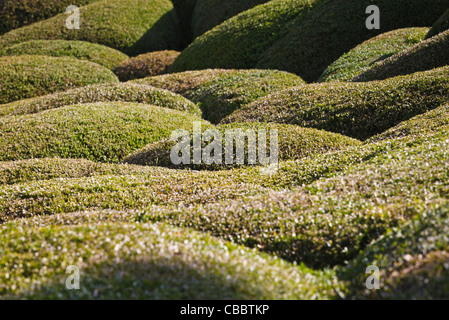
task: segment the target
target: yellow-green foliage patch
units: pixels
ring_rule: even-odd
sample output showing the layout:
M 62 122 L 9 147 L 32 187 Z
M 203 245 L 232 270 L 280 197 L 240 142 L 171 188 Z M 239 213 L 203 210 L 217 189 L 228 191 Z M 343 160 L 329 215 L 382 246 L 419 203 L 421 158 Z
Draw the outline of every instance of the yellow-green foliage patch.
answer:
M 286 72 L 271 70 L 207 70 L 203 71 L 198 71 L 167 75 L 139 80 L 136 83 L 143 83 L 170 90 L 180 94 L 199 105 L 203 113 L 203 118 L 213 123 L 218 123 L 225 117 L 242 106 L 277 91 L 302 84 L 305 84 L 303 80 L 297 76 Z
M 359 299 L 411 299 L 415 300 L 428 299 L 448 299 L 449 279 L 449 229 L 449 214 L 448 205 L 446 204 L 431 210 L 424 210 L 418 214 L 416 218 L 403 226 L 393 229 L 386 235 L 366 248 L 359 256 L 346 267 L 341 269 L 341 278 L 349 282 L 348 286 L 349 290 L 348 298 Z M 366 265 L 376 265 L 380 271 L 382 290 L 375 291 L 364 290 L 361 284 L 365 282 L 366 277 L 362 276 L 360 272 L 366 269 Z
M 112 69 L 119 65 L 123 61 L 129 58 L 127 55 L 119 51 L 102 45 L 81 41 L 53 40 L 33 40 L 14 45 L 5 49 L 0 52 L 0 55 L 14 56 L 27 54 L 30 55 L 39 55 L 60 57 L 67 56 L 73 57 L 78 59 L 91 61 L 108 68 L 108 69 Z
M 105 84 L 88 86 L 48 95 L 46 96 L 17 101 L 8 104 L 0 105 L 0 116 L 7 115 L 19 115 L 35 113 L 50 109 L 54 109 L 65 106 L 73 105 L 81 103 L 106 102 L 115 102 L 119 101 L 144 103 L 171 109 L 187 112 L 197 116 L 201 116 L 201 111 L 197 105 L 183 97 L 167 90 L 157 88 L 144 84 L 122 83 L 115 83 L 111 84 Z
M 264 195 L 185 208 L 163 208 L 148 210 L 142 217 L 141 221 L 166 221 L 178 226 L 194 228 L 250 247 L 255 247 L 291 261 L 303 262 L 310 266 L 319 267 L 341 264 L 353 258 L 372 241 L 384 234 L 389 228 L 397 226 L 422 211 L 444 202 L 449 192 L 449 183 L 447 177 L 447 166 L 449 162 L 447 133 L 447 127 L 440 134 L 409 141 L 403 144 L 401 148 L 377 155 L 330 178 L 322 179 L 292 191 L 271 192 Z
M 9 32 L 0 37 L 0 50 L 21 42 L 31 40 L 80 40 L 105 45 L 131 55 L 153 51 L 169 49 L 178 49 L 180 42 L 180 37 L 178 21 L 171 1 L 167 0 L 102 0 L 80 8 L 80 29 L 68 29 L 65 23 L 70 14 L 62 13 L 52 18 L 23 27 Z
M 432 132 L 438 132 L 443 127 L 449 124 L 449 105 L 446 104 L 438 108 L 416 116 L 409 120 L 405 121 L 386 131 L 367 140 L 367 143 L 390 139 L 394 139 L 406 137 L 410 135 L 420 136 L 421 135 L 426 135 Z
M 304 127 L 312 127 L 342 134 L 363 140 L 380 133 L 414 116 L 436 108 L 449 100 L 449 66 L 425 72 L 378 81 L 362 83 L 353 83 L 333 82 L 303 86 L 287 89 L 258 100 L 242 108 L 226 118 L 223 122 L 227 123 L 236 122 L 274 122 L 294 124 Z
M 180 53 L 176 51 L 164 50 L 166 51 L 159 51 L 143 54 L 125 61 L 124 61 L 114 69 L 114 73 L 118 76 L 121 81 L 125 81 L 143 78 L 167 73 L 168 69 L 179 55 Z
M 245 151 L 245 164 L 248 165 L 248 148 L 255 146 L 258 151 L 259 138 L 264 130 L 267 139 L 265 155 L 269 155 L 272 142 L 270 138 L 272 130 L 275 130 L 278 138 L 278 158 L 280 161 L 291 160 L 296 160 L 322 153 L 344 149 L 353 146 L 359 145 L 360 141 L 336 134 L 315 129 L 303 128 L 297 126 L 280 124 L 246 123 L 248 124 L 234 124 L 219 126 L 216 130 L 220 132 L 222 139 L 222 165 L 174 165 L 170 158 L 171 149 L 176 145 L 176 141 L 166 140 L 152 144 L 136 152 L 124 159 L 125 163 L 140 165 L 173 167 L 171 168 L 192 167 L 198 169 L 219 169 L 233 168 L 236 163 L 235 157 L 232 164 L 226 164 L 226 131 L 237 130 L 241 130 L 243 136 L 237 139 L 236 145 L 240 144 L 244 145 Z M 251 135 L 251 131 L 255 140 L 255 145 L 250 146 L 249 138 L 245 134 Z M 204 134 L 210 128 L 202 128 Z M 203 147 L 206 147 L 208 143 L 203 142 Z M 193 159 L 192 148 L 190 158 Z
M 364 81 L 381 80 L 400 75 L 410 74 L 416 72 L 428 70 L 448 65 L 449 63 L 449 30 L 448 30 L 437 35 L 410 48 L 400 52 L 382 61 L 378 62 L 352 79 L 354 81 Z
M 99 0 L 77 0 L 76 3 L 71 0 L 54 0 L 50 1 L 46 0 L 0 0 L 0 35 L 6 32 L 34 22 L 46 19 L 66 11 L 67 7 L 74 4 L 81 6 L 98 1 Z
M 332 298 L 339 285 L 334 273 L 329 271 L 318 272 L 277 259 L 194 231 L 157 224 L 105 223 L 90 225 L 32 227 L 24 228 L 12 223 L 0 227 L 1 242 L 0 273 L 0 298 L 5 299 L 15 298 L 92 299 L 285 299 Z M 67 290 L 65 286 L 65 269 L 71 265 L 79 266 L 83 278 L 81 290 Z M 33 255 L 28 254 L 32 249 Z
M 66 90 L 91 84 L 108 83 L 118 82 L 117 78 L 110 70 L 95 63 L 68 57 L 56 57 L 24 55 L 22 56 L 12 56 L 0 57 L 0 104 Z
M 118 102 L 110 102 L 108 103 L 80 104 L 44 111 L 36 114 L 13 116 L 7 116 L 0 118 L 0 131 L 2 135 L 0 142 L 0 160 L 4 161 L 51 157 L 72 158 L 79 158 L 103 162 L 119 162 L 128 154 L 149 144 L 169 137 L 174 130 L 191 128 L 193 122 L 201 119 L 188 113 L 178 111 L 145 104 Z
M 433 26 L 429 32 L 427 36 L 427 38 L 430 38 L 437 34 L 446 30 L 449 29 L 449 9 L 448 9 Z
M 324 82 L 337 80 L 342 81 L 348 81 L 361 72 L 376 62 L 384 59 L 398 52 L 408 48 L 422 41 L 430 28 L 405 28 L 392 31 L 382 34 L 364 42 L 345 54 L 329 66 L 321 76 L 318 82 Z
M 211 68 L 229 68 L 244 69 L 253 68 L 285 70 L 296 74 L 309 82 L 316 81 L 326 68 L 343 54 L 374 35 L 409 26 L 423 27 L 432 25 L 447 8 L 447 0 L 399 0 L 395 1 L 381 0 L 376 2 L 382 13 L 382 21 L 380 30 L 368 30 L 365 24 L 367 7 L 374 3 L 370 0 L 275 0 L 246 11 L 230 19 L 199 37 L 180 55 L 173 65 L 173 72 Z

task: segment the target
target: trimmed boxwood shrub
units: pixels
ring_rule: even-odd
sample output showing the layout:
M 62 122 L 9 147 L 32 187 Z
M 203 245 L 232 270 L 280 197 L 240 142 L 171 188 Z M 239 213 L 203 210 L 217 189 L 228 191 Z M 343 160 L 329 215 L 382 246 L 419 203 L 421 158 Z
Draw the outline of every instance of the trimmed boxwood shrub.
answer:
M 90 84 L 109 83 L 119 82 L 117 78 L 110 70 L 95 63 L 68 57 L 57 57 L 41 56 L 23 55 L 21 56 L 10 56 L 0 57 L 0 104 L 65 90 Z
M 225 165 L 225 134 L 226 130 L 236 130 L 241 129 L 244 133 L 248 130 L 253 130 L 256 135 L 256 145 L 258 145 L 257 139 L 260 130 L 266 130 L 267 144 L 267 155 L 269 154 L 270 146 L 270 130 L 278 130 L 278 149 L 280 161 L 289 160 L 296 160 L 318 154 L 347 148 L 350 146 L 360 145 L 360 141 L 336 134 L 314 129 L 302 128 L 297 126 L 280 124 L 247 123 L 245 124 L 233 124 L 221 126 L 215 129 L 221 132 L 223 140 L 222 147 L 222 165 L 208 165 L 204 164 L 200 165 L 174 165 L 170 158 L 170 151 L 176 143 L 176 141 L 166 140 L 152 144 L 136 152 L 124 159 L 124 163 L 139 165 L 154 166 L 161 166 L 175 168 L 181 168 L 210 169 L 208 170 L 233 168 L 235 164 L 235 158 L 233 165 Z M 248 156 L 247 139 L 245 139 L 245 162 L 246 166 L 248 162 Z M 202 128 L 203 133 L 208 129 L 214 128 Z M 207 145 L 203 142 L 203 146 Z M 193 159 L 192 152 L 191 159 Z
M 148 77 L 167 73 L 169 68 L 178 56 L 180 53 L 176 51 L 167 51 L 160 51 L 143 54 L 133 58 L 124 61 L 114 69 L 114 73 L 118 76 L 121 81 L 126 81 Z
M 171 1 L 167 0 L 102 0 L 80 8 L 81 24 L 79 30 L 69 30 L 66 26 L 66 21 L 70 14 L 63 13 L 49 19 L 11 31 L 0 37 L 0 50 L 21 42 L 31 40 L 81 40 L 104 45 L 121 51 L 129 55 L 133 55 L 153 51 L 179 48 L 180 40 L 179 24 Z
M 312 127 L 342 134 L 364 140 L 382 132 L 412 117 L 436 108 L 449 100 L 449 67 L 441 68 L 405 76 L 401 76 L 381 81 L 358 83 L 331 82 L 320 84 L 308 85 L 287 89 L 258 100 L 241 108 L 223 120 L 223 123 L 242 122 L 273 122 L 294 124 L 306 127 Z
M 107 68 L 112 69 L 119 65 L 123 61 L 130 57 L 119 51 L 102 45 L 81 41 L 53 40 L 34 40 L 16 44 L 1 51 L 0 55 L 12 56 L 21 55 L 39 55 L 60 57 L 67 56 L 94 62 Z
M 95 2 L 100 0 L 77 0 L 76 3 L 72 0 L 50 0 L 52 1 L 44 0 L 0 0 L 0 35 L 8 31 L 42 20 L 52 17 L 65 11 L 67 7 L 74 4 L 81 6 Z
M 199 37 L 182 53 L 173 66 L 173 71 L 179 71 L 212 68 L 236 68 L 243 69 L 252 68 L 285 70 L 297 74 L 309 82 L 316 81 L 325 69 L 330 64 L 343 54 L 362 42 L 378 34 L 404 27 L 430 26 L 447 8 L 447 0 L 399 0 L 395 1 L 385 0 L 376 1 L 376 5 L 382 8 L 382 21 L 380 30 L 368 30 L 364 23 L 368 16 L 365 13 L 367 7 L 374 3 L 370 0 L 317 0 L 313 1 L 301 0 L 275 0 L 241 13 Z
M 197 0 L 195 8 L 192 17 L 192 29 L 194 38 L 199 36 L 230 18 L 240 13 L 259 5 L 271 1 L 269 0 L 228 0 L 224 1 L 220 0 Z
M 0 227 L 1 242 L 0 273 L 0 298 L 5 299 L 166 299 L 214 299 L 233 300 L 292 299 L 333 298 L 335 289 L 339 287 L 333 271 L 320 272 L 293 265 L 274 257 L 190 230 L 155 224 L 121 223 L 105 222 L 52 226 L 43 219 L 40 225 L 23 227 L 18 223 Z M 62 285 L 68 276 L 60 271 L 70 265 L 79 265 L 82 276 L 83 290 L 68 290 Z M 85 212 L 83 216 L 101 216 L 103 212 Z M 71 216 L 61 216 L 61 220 L 68 220 Z
M 197 105 L 181 96 L 166 90 L 157 88 L 142 84 L 124 83 L 112 83 L 114 84 L 95 85 L 78 88 L 41 97 L 18 101 L 13 102 L 8 104 L 0 105 L 0 116 L 7 115 L 18 115 L 35 113 L 50 109 L 83 103 L 106 102 L 114 102 L 119 101 L 144 103 L 153 105 L 187 112 L 200 117 L 201 111 Z
M 445 30 L 449 29 L 449 8 L 433 26 L 429 32 L 427 36 L 427 38 L 430 38 L 436 35 L 441 32 L 445 31 Z
M 364 42 L 345 54 L 329 66 L 321 76 L 318 82 L 324 82 L 337 80 L 342 81 L 348 81 L 375 63 L 383 60 L 394 54 L 410 47 L 424 40 L 426 34 L 430 28 L 406 28 L 392 31 L 382 34 Z
M 118 102 L 111 102 L 107 103 L 81 104 L 49 110 L 35 114 L 16 116 L 0 117 L 0 129 L 2 136 L 0 143 L 0 161 L 21 160 L 25 159 L 53 157 L 70 158 L 79 158 L 102 162 L 119 162 L 128 154 L 143 147 L 148 144 L 171 136 L 172 131 L 179 129 L 190 129 L 193 122 L 201 119 L 190 114 L 178 111 L 145 104 Z
M 140 80 L 136 83 L 143 83 L 170 90 L 180 94 L 199 105 L 203 113 L 203 118 L 213 123 L 218 123 L 225 117 L 242 106 L 257 99 L 286 88 L 296 86 L 305 83 L 302 79 L 295 75 L 284 72 L 272 70 L 207 70 L 203 71 L 186 72 L 178 74 L 173 74 Z
M 364 81 L 381 80 L 400 75 L 410 74 L 416 72 L 428 70 L 448 65 L 449 63 L 449 30 L 448 30 L 437 35 L 410 48 L 396 54 L 382 61 L 378 62 L 352 79 L 354 81 Z

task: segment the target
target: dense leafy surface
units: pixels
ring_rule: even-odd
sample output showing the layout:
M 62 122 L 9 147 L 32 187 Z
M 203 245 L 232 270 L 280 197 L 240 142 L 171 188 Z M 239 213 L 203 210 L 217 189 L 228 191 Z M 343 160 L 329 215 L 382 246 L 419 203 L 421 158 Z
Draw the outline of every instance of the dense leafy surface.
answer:
M 426 37 L 430 38 L 439 33 L 449 29 L 449 8 L 433 26 Z
M 213 123 L 218 123 L 225 117 L 242 106 L 256 100 L 257 99 L 286 88 L 304 84 L 303 80 L 295 75 L 285 72 L 270 70 L 205 70 L 201 71 L 185 72 L 177 74 L 172 74 L 156 77 L 152 77 L 137 81 L 137 83 L 143 83 L 173 91 L 180 94 L 199 105 L 203 113 L 203 117 L 207 120 Z
M 49 18 L 65 11 L 67 7 L 73 4 L 73 0 L 54 0 L 50 1 L 46 0 L 0 0 L 0 35 L 6 32 L 34 22 Z M 75 5 L 80 6 L 95 2 L 100 0 L 77 0 Z
M 364 81 L 381 80 L 400 75 L 404 75 L 449 65 L 449 30 L 446 31 L 435 36 L 412 47 L 394 55 L 382 61 L 378 62 L 371 67 L 354 78 L 353 81 Z
M 180 53 L 176 51 L 158 51 L 140 55 L 122 62 L 121 64 L 116 67 L 114 71 L 121 81 L 125 81 L 143 78 L 151 76 L 154 76 L 166 73 L 174 61 Z
M 398 52 L 408 48 L 422 41 L 429 29 L 427 28 L 406 28 L 385 33 L 366 41 L 359 45 L 330 65 L 320 77 L 319 82 L 339 80 L 340 81 L 347 81 L 351 79 L 359 73 L 373 64 L 386 58 Z
M 109 70 L 97 64 L 90 62 L 67 57 L 58 58 L 54 57 L 25 55 L 23 56 L 12 56 L 0 57 L 0 103 L 4 103 L 66 90 L 91 84 L 108 83 L 118 82 L 117 77 Z
M 431 26 L 447 8 L 447 1 L 443 0 L 434 1 L 422 0 L 377 1 L 376 5 L 382 8 L 382 20 L 381 29 L 375 32 L 367 29 L 363 22 L 368 17 L 365 13 L 367 7 L 373 3 L 369 0 L 275 0 L 241 13 L 199 37 L 182 53 L 173 66 L 173 71 L 180 71 L 213 68 L 264 68 L 284 70 L 295 73 L 307 81 L 316 81 L 327 66 L 344 53 L 376 34 L 404 27 Z
M 305 127 L 313 127 L 339 133 L 361 139 L 365 139 L 382 132 L 414 116 L 436 108 L 448 101 L 449 87 L 448 76 L 449 66 L 425 72 L 378 81 L 363 83 L 348 83 L 332 82 L 298 87 L 281 91 L 256 101 L 240 109 L 224 120 L 225 123 L 246 121 L 275 122 L 295 124 Z
M 112 83 L 114 84 L 95 85 L 69 90 L 45 96 L 18 101 L 6 104 L 0 106 L 0 116 L 7 115 L 16 115 L 31 114 L 50 109 L 55 109 L 60 107 L 82 103 L 105 102 L 109 101 L 114 102 L 120 101 L 127 102 L 134 102 L 150 104 L 162 107 L 188 112 L 194 115 L 201 116 L 201 112 L 198 106 L 181 96 L 166 90 L 160 89 L 143 84 L 121 83 Z
M 117 162 L 121 160 L 128 154 L 150 143 L 169 137 L 172 131 L 180 128 L 187 129 L 191 127 L 192 122 L 200 119 L 187 113 L 145 104 L 118 102 L 82 104 L 49 110 L 35 114 L 30 114 L 4 117 L 0 118 L 0 131 L 2 135 L 0 142 L 0 160 L 16 160 L 51 157 L 80 158 L 103 162 Z
M 112 69 L 129 57 L 119 51 L 102 45 L 81 41 L 53 40 L 34 40 L 16 44 L 1 51 L 0 55 L 22 55 L 26 54 L 31 55 L 40 55 L 61 57 L 68 56 L 97 63 L 106 67 Z
M 102 0 L 80 8 L 80 15 L 82 19 L 82 25 L 79 30 L 66 28 L 66 20 L 69 15 L 64 13 L 43 21 L 28 26 L 13 30 L 0 37 L 0 48 L 3 49 L 14 44 L 26 41 L 39 39 L 44 40 L 82 40 L 105 45 L 119 50 L 131 55 L 157 50 L 172 49 L 178 49 L 180 41 L 179 27 L 172 3 L 167 0 L 151 0 L 147 1 L 135 0 Z

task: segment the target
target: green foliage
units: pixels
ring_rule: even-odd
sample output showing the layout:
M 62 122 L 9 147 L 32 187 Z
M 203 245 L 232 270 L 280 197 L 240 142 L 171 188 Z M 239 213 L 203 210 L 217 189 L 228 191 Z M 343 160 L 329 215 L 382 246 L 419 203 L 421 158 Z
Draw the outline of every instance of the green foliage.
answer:
M 449 29 L 449 9 L 448 9 L 433 26 L 429 32 L 427 36 L 427 38 L 430 38 L 448 29 Z
M 179 95 L 166 90 L 157 88 L 142 84 L 124 83 L 114 83 L 112 84 L 105 84 L 88 86 L 35 98 L 13 102 L 8 104 L 0 105 L 0 116 L 7 115 L 19 115 L 35 113 L 50 109 L 54 109 L 66 106 L 82 103 L 107 102 L 115 102 L 119 101 L 144 103 L 186 112 L 201 117 L 201 112 L 197 105 Z
M 326 67 L 343 54 L 362 42 L 378 34 L 404 27 L 430 26 L 447 8 L 447 0 L 401 0 L 395 1 L 385 0 L 377 1 L 376 5 L 382 8 L 382 21 L 380 30 L 368 30 L 364 22 L 367 17 L 365 13 L 367 7 L 374 3 L 370 0 L 275 0 L 244 12 L 226 21 L 198 38 L 182 53 L 173 66 L 173 72 L 211 68 L 234 68 L 245 69 L 252 68 L 284 70 L 297 74 L 309 82 L 316 81 Z
M 222 121 L 226 123 L 237 122 L 273 122 L 294 124 L 304 127 L 312 127 L 342 134 L 363 140 L 371 137 L 417 115 L 436 108 L 448 101 L 449 93 L 449 66 L 429 71 L 380 81 L 361 83 L 347 83 L 333 82 L 304 86 L 288 89 L 258 100 L 242 108 Z
M 448 127 L 441 134 L 404 142 L 401 147 L 385 153 L 381 153 L 332 177 L 320 180 L 291 191 L 271 192 L 258 196 L 190 207 L 152 209 L 143 214 L 142 221 L 165 221 L 178 226 L 193 228 L 241 244 L 269 252 L 290 261 L 302 262 L 309 266 L 316 268 L 332 265 L 341 264 L 353 258 L 370 243 L 378 238 L 390 228 L 397 226 L 411 218 L 416 214 L 445 200 L 449 191 L 447 175 L 448 155 Z
M 0 104 L 66 90 L 91 84 L 110 83 L 118 82 L 117 77 L 109 70 L 95 63 L 80 60 L 68 57 L 60 57 L 38 56 L 24 55 L 22 56 L 10 56 L 0 57 Z
M 194 71 L 149 78 L 137 81 L 137 83 L 143 83 L 173 91 L 180 94 L 199 105 L 203 113 L 203 118 L 213 123 L 218 123 L 225 117 L 244 105 L 275 92 L 286 88 L 304 84 L 303 80 L 295 75 L 284 72 L 271 70 L 206 70 L 202 71 Z
M 38 226 L 23 228 L 18 224 L 0 225 L 0 249 L 2 253 L 0 260 L 0 298 L 5 299 L 18 298 L 49 299 L 291 299 L 330 298 L 334 296 L 333 285 L 337 285 L 333 271 L 315 272 L 302 266 L 298 267 L 275 258 L 194 231 L 174 228 L 163 225 L 119 223 L 99 223 L 92 225 L 52 226 Z M 66 276 L 64 271 L 70 265 L 79 265 L 82 273 L 82 290 L 66 290 L 64 283 Z
M 178 49 L 180 42 L 179 26 L 172 3 L 168 0 L 150 0 L 146 1 L 136 0 L 103 0 L 80 8 L 81 24 L 80 29 L 69 30 L 66 26 L 66 19 L 70 16 L 64 12 L 52 18 L 23 27 L 9 32 L 0 37 L 0 50 L 21 42 L 31 40 L 81 40 L 104 45 L 121 51 L 131 55 L 153 51 L 169 49 Z
M 410 47 L 422 41 L 430 28 L 406 28 L 385 33 L 364 42 L 345 54 L 329 66 L 321 76 L 318 82 L 324 82 L 337 80 L 342 81 L 348 81 L 361 72 L 369 67 L 377 61 L 381 61 L 394 54 Z
M 403 226 L 390 230 L 387 235 L 373 243 L 345 268 L 341 268 L 341 277 L 349 282 L 349 290 L 348 297 L 359 299 L 363 298 L 388 299 L 411 299 L 415 300 L 426 299 L 448 299 L 449 280 L 448 276 L 449 248 L 449 208 L 447 204 L 434 209 L 421 211 L 416 218 Z M 378 265 L 380 272 L 382 290 L 372 291 L 362 290 L 364 281 L 361 276 L 368 265 Z
M 192 30 L 194 38 L 199 36 L 230 18 L 240 13 L 259 5 L 271 1 L 269 0 L 229 0 L 225 1 L 219 0 L 197 0 L 195 8 L 192 17 Z
M 0 118 L 0 131 L 2 135 L 0 142 L 0 160 L 4 161 L 51 157 L 72 158 L 79 158 L 102 162 L 119 162 L 128 154 L 150 143 L 169 137 L 173 130 L 190 128 L 193 122 L 200 118 L 179 111 L 143 104 L 119 102 L 111 102 L 109 103 L 81 104 L 54 109 L 30 115 L 8 116 Z
M 448 30 L 437 35 L 410 48 L 396 54 L 382 61 L 376 63 L 368 69 L 353 78 L 353 81 L 364 81 L 381 80 L 400 75 L 404 75 L 422 71 L 429 70 L 440 67 L 445 66 L 449 64 L 449 30 Z
M 174 168 L 189 167 L 196 169 L 210 169 L 208 170 L 233 168 L 233 165 L 226 165 L 225 155 L 226 153 L 225 142 L 226 130 L 236 130 L 240 129 L 244 133 L 248 130 L 254 130 L 256 141 L 256 148 L 259 144 L 257 138 L 261 134 L 259 130 L 265 130 L 266 134 L 267 142 L 266 154 L 269 155 L 271 142 L 270 135 L 270 130 L 277 130 L 278 136 L 278 152 L 279 160 L 296 160 L 322 153 L 344 149 L 350 146 L 360 145 L 359 141 L 340 135 L 314 129 L 303 128 L 291 125 L 249 123 L 251 124 L 234 124 L 222 126 L 215 128 L 222 134 L 222 165 L 181 165 L 177 166 L 173 164 L 170 158 L 170 152 L 176 143 L 175 141 L 166 140 L 152 144 L 136 152 L 124 159 L 124 162 L 129 164 L 153 166 L 162 166 Z M 247 138 L 238 140 L 245 145 L 245 164 L 248 165 L 248 144 Z M 202 128 L 203 134 L 206 130 L 212 128 Z M 192 152 L 191 159 L 193 159 Z M 203 143 L 204 146 L 208 145 Z
M 72 0 L 54 0 L 50 1 L 46 0 L 0 0 L 0 35 L 6 32 L 20 27 L 26 25 L 52 17 L 65 11 L 67 7 L 74 4 Z M 80 6 L 90 4 L 99 0 L 77 0 L 75 5 Z
M 37 55 L 61 57 L 66 56 L 77 58 L 83 60 L 91 61 L 110 69 L 114 68 L 129 57 L 117 50 L 105 46 L 82 41 L 50 40 L 34 40 L 16 44 L 1 51 L 0 55 L 9 56 L 26 55 Z
M 124 61 L 114 69 L 114 73 L 118 76 L 121 81 L 126 81 L 148 77 L 167 73 L 168 70 L 180 53 L 176 51 L 158 51 L 140 55 L 131 59 Z

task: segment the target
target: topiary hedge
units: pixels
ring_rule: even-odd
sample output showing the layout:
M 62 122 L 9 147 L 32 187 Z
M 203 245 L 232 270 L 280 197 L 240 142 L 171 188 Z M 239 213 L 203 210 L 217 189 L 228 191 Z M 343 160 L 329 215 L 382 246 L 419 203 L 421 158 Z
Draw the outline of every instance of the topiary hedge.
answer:
M 39 55 L 60 57 L 67 56 L 89 61 L 94 62 L 107 68 L 112 69 L 119 65 L 123 61 L 129 58 L 128 56 L 117 50 L 105 46 L 82 41 L 52 40 L 34 40 L 16 44 L 1 51 L 0 55 L 7 56 L 26 55 Z
M 277 91 L 290 87 L 296 86 L 305 83 L 302 79 L 295 75 L 284 72 L 272 70 L 207 70 L 203 71 L 188 72 L 138 80 L 137 83 L 143 83 L 170 90 L 180 94 L 199 105 L 203 113 L 203 118 L 213 123 L 218 123 L 225 117 L 246 104 Z
M 146 1 L 136 0 L 103 0 L 80 8 L 81 25 L 79 30 L 68 30 L 66 24 L 69 14 L 63 13 L 47 20 L 35 23 L 9 32 L 0 37 L 0 50 L 12 45 L 29 40 L 81 40 L 105 45 L 131 55 L 153 51 L 171 49 L 178 49 L 180 42 L 180 35 L 178 22 L 171 1 L 167 0 L 150 0 Z
M 319 272 L 287 263 L 281 260 L 195 231 L 154 224 L 99 222 L 95 224 L 81 224 L 51 226 L 43 220 L 42 225 L 23 227 L 19 224 L 11 224 L 0 228 L 1 243 L 0 278 L 4 279 L 0 285 L 0 298 L 5 299 L 173 299 L 238 299 L 291 299 L 330 298 L 334 296 L 334 288 L 339 286 L 334 273 L 329 271 Z M 75 264 L 81 268 L 83 290 L 68 290 L 62 285 L 67 277 L 61 270 Z M 86 212 L 85 215 L 98 216 L 101 212 Z M 30 257 L 30 251 L 41 258 Z M 13 267 L 11 261 L 16 261 Z
M 344 83 L 334 82 L 296 87 L 279 92 L 258 100 L 238 110 L 223 120 L 223 123 L 240 122 L 273 122 L 294 124 L 305 127 L 312 127 L 342 134 L 364 140 L 382 132 L 412 117 L 436 108 L 449 100 L 449 66 L 429 71 L 378 81 L 362 83 Z
M 430 28 L 405 28 L 392 31 L 382 34 L 364 42 L 345 54 L 329 66 L 321 76 L 317 82 L 324 82 L 337 80 L 342 81 L 348 81 L 375 63 L 383 60 L 394 54 L 410 47 L 422 41 Z
M 314 129 L 302 128 L 297 126 L 278 124 L 248 123 L 246 124 L 233 124 L 221 126 L 215 129 L 222 133 L 223 140 L 222 145 L 222 165 L 210 165 L 205 164 L 197 165 L 174 165 L 170 158 L 171 149 L 176 145 L 176 141 L 166 140 L 149 145 L 125 158 L 123 162 L 136 165 L 155 166 L 161 166 L 173 168 L 190 168 L 211 170 L 231 168 L 235 167 L 236 163 L 235 158 L 232 164 L 228 165 L 225 157 L 226 151 L 225 144 L 226 130 L 242 130 L 244 134 L 248 130 L 253 130 L 256 136 L 256 145 L 258 145 L 257 136 L 258 138 L 261 130 L 265 130 L 267 139 L 266 151 L 267 156 L 270 152 L 271 141 L 270 136 L 270 130 L 277 130 L 278 138 L 278 158 L 280 161 L 289 160 L 296 160 L 314 155 L 347 148 L 350 146 L 360 145 L 360 141 L 336 134 Z M 248 143 L 246 139 L 243 142 L 245 146 L 245 165 L 248 165 Z M 203 133 L 208 129 L 214 129 L 209 127 L 202 128 Z M 207 145 L 203 141 L 203 148 Z M 191 150 L 191 159 L 193 159 Z
M 169 51 L 160 51 L 143 54 L 133 58 L 124 61 L 114 69 L 114 73 L 118 76 L 121 81 L 126 81 L 148 77 L 167 73 L 169 68 L 173 63 L 180 53 L 176 51 Z
M 68 6 L 75 4 L 70 0 L 54 0 L 50 1 L 46 0 L 0 0 L 0 35 L 6 32 L 38 21 L 43 20 L 64 12 Z M 99 0 L 77 0 L 75 5 L 80 6 L 90 4 Z
M 145 104 L 118 102 L 108 102 L 110 103 L 81 104 L 59 108 L 29 115 L 0 117 L 0 124 L 2 138 L 0 145 L 0 161 L 20 160 L 24 159 L 54 157 L 69 158 L 79 158 L 102 162 L 119 162 L 128 154 L 143 147 L 148 144 L 171 136 L 172 131 L 179 129 L 190 129 L 194 120 L 198 122 L 199 118 L 187 113 Z
M 192 16 L 192 29 L 193 37 L 195 38 L 203 34 L 207 31 L 212 29 L 226 20 L 240 13 L 259 5 L 271 1 L 269 0 L 229 0 L 225 1 L 217 0 L 197 0 Z
M 430 38 L 448 29 L 449 29 L 449 9 L 448 9 L 433 26 L 427 35 L 426 38 Z
M 182 53 L 173 66 L 173 71 L 177 72 L 189 70 L 212 68 L 253 68 L 285 70 L 297 74 L 309 82 L 316 81 L 328 65 L 344 53 L 377 34 L 405 27 L 430 26 L 447 8 L 447 0 L 407 0 L 391 1 L 385 0 L 377 1 L 376 5 L 382 9 L 381 30 L 368 30 L 364 24 L 368 16 L 365 12 L 367 7 L 373 4 L 371 0 L 291 0 L 285 1 L 275 0 L 246 11 L 230 19 L 198 38 Z
M 201 116 L 201 111 L 197 105 L 181 96 L 166 90 L 160 89 L 143 84 L 123 83 L 112 83 L 114 84 L 95 85 L 74 89 L 45 96 L 41 97 L 18 101 L 13 102 L 8 104 L 0 105 L 0 116 L 7 115 L 19 115 L 35 113 L 43 111 L 81 103 L 108 102 L 117 102 L 115 101 L 144 103 L 186 112 L 199 117 Z
M 110 70 L 95 63 L 80 60 L 68 57 L 60 57 L 38 56 L 25 55 L 21 56 L 12 56 L 0 57 L 0 77 L 2 80 L 0 83 L 0 104 L 65 90 L 90 84 L 109 83 L 119 82 L 117 78 Z
M 400 75 L 410 74 L 416 72 L 428 70 L 448 65 L 449 63 L 449 30 L 448 30 L 437 35 L 410 48 L 396 54 L 382 61 L 378 62 L 352 79 L 354 81 L 364 81 L 381 80 Z

